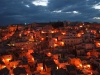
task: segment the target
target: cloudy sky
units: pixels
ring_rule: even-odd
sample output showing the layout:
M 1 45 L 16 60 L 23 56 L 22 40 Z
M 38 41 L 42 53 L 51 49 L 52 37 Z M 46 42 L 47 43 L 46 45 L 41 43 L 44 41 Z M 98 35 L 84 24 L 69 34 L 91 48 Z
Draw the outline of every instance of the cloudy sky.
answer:
M 83 21 L 96 22 L 100 22 L 100 0 L 0 0 L 0 25 L 4 25 L 18 23 L 26 23 L 39 22 L 43 22 L 58 21 L 58 20 L 61 21 L 80 21 L 85 22 Z

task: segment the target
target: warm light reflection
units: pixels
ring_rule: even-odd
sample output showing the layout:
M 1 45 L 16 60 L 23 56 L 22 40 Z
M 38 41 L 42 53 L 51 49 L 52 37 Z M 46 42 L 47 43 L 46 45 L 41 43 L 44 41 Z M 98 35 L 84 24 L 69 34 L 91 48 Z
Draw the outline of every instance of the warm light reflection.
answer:
M 41 71 L 43 71 L 43 67 L 40 67 Z
M 59 64 L 59 61 L 55 59 L 54 60 L 55 64 Z
M 80 64 L 80 67 L 82 67 L 82 64 Z
M 27 32 L 30 33 L 30 31 Z
M 79 68 L 81 66 L 76 66 Z
M 57 41 L 56 37 L 55 39 L 54 39 L 56 43 Z
M 29 51 L 28 49 L 28 53 L 29 55 L 34 52 L 31 48 Z
M 16 68 L 15 64 L 13 67 L 14 68 Z
M 12 60 L 8 58 L 9 59 L 5 59 L 8 61 Z
M 34 61 L 34 58 L 31 59 Z
M 87 52 L 87 55 L 90 56 L 91 55 L 90 52 Z
M 96 31 L 95 30 L 91 30 L 91 33 L 96 34 Z
M 61 46 L 64 46 L 64 42 L 61 42 Z
M 59 32 L 57 29 L 54 31 L 55 33 Z
M 59 45 L 55 44 L 54 43 L 54 47 L 57 47 Z
M 80 28 L 83 27 L 81 24 Z
M 22 51 L 24 48 L 21 48 Z
M 91 71 L 91 75 L 93 74 Z
M 86 66 L 89 68 L 92 66 L 88 65 Z
M 30 38 L 29 41 L 34 41 L 34 39 L 32 38 Z
M 43 31 L 41 31 L 41 33 L 46 33 Z
M 82 67 L 82 64 L 80 64 L 76 66 L 78 67 L 76 68 L 82 69 L 83 65 Z
M 42 42 L 44 39 L 45 38 L 41 38 Z
M 53 55 L 49 52 L 47 54 L 47 56 L 51 57 L 49 56 Z
M 100 43 L 97 44 L 100 46 Z
M 79 37 L 81 37 L 81 34 L 79 33 L 76 35 Z
M 59 69 L 58 66 L 55 68 Z
M 7 66 L 2 66 L 2 70 L 3 69 Z
M 31 39 L 33 39 L 33 36 L 31 36 Z
M 86 68 L 86 66 L 82 66 L 84 67 L 85 70 Z
M 100 42 L 96 42 L 96 47 L 100 47 Z
M 62 35 L 65 35 L 67 33 L 63 32 L 62 31 Z
M 88 30 L 88 28 L 84 29 L 87 30 Z
M 3 62 L 6 62 L 4 61 L 6 60 L 2 59 Z
M 80 33 L 83 34 L 84 34 L 84 32 Z
M 51 33 L 54 33 L 54 31 L 51 31 Z
M 15 44 L 12 44 L 12 46 L 15 46 Z
M 19 34 L 19 37 L 21 37 L 21 34 Z

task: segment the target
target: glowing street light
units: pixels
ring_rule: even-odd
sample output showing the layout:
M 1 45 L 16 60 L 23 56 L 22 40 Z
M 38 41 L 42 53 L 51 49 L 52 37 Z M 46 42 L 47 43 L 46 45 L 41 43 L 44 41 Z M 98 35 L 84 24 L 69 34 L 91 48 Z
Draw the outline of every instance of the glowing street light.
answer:
M 62 31 L 62 35 L 65 35 L 67 33 L 63 32 Z
M 59 45 L 55 44 L 54 43 L 54 47 L 57 47 Z
M 41 38 L 42 42 L 44 39 L 45 38 Z
M 40 67 L 40 70 L 43 71 L 43 67 Z
M 64 42 L 61 42 L 61 46 L 64 46 Z
M 54 33 L 54 31 L 51 31 L 51 33 Z
M 58 65 L 56 68 L 59 69 Z
M 52 55 L 49 51 L 47 54 L 48 58 L 49 57 Z

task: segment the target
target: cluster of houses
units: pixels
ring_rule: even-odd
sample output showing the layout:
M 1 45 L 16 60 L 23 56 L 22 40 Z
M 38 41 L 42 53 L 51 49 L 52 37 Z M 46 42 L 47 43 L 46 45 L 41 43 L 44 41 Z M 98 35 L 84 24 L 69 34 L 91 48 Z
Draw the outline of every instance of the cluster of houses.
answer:
M 64 22 L 63 25 L 59 26 L 55 28 L 51 23 L 34 23 L 27 25 L 10 25 L 4 28 L 0 28 L 1 37 L 0 38 L 0 62 L 0 75 L 100 75 L 100 25 L 96 24 L 90 24 L 80 23 L 75 25 L 71 25 Z

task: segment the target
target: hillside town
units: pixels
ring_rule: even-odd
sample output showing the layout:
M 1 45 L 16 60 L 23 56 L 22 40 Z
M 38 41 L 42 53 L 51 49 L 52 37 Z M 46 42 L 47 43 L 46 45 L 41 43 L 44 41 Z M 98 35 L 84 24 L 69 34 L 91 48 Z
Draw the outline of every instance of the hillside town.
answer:
M 99 23 L 77 22 L 52 22 L 48 23 L 41 23 L 21 24 L 17 24 L 9 25 L 4 27 L 0 27 L 0 75 L 100 75 L 100 25 Z

